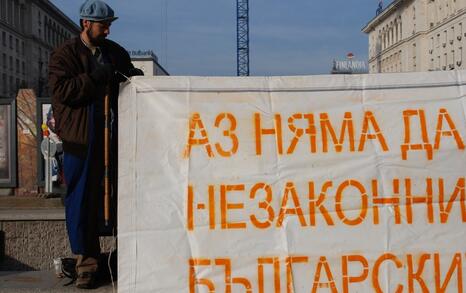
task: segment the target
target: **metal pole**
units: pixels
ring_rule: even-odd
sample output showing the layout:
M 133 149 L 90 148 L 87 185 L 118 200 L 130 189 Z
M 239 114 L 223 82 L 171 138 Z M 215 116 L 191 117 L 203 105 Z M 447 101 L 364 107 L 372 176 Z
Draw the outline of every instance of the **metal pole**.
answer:
M 105 122 L 104 135 L 104 164 L 105 168 L 104 179 L 104 214 L 105 226 L 109 226 L 110 212 L 109 208 L 110 194 L 109 168 L 109 157 L 110 145 L 109 147 L 110 134 L 109 127 L 110 129 L 109 108 L 109 95 L 106 93 L 104 102 L 105 106 L 104 107 Z
M 50 193 L 51 173 L 50 167 L 51 163 L 50 156 L 50 140 L 49 138 L 45 138 L 47 139 L 47 155 L 45 156 L 46 170 L 46 179 L 45 177 L 46 182 L 45 191 L 46 193 Z

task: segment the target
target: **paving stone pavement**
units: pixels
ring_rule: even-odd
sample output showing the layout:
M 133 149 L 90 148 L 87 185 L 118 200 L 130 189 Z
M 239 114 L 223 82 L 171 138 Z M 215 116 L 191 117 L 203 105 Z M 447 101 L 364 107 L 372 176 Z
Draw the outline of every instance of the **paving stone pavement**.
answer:
M 54 293 L 83 292 L 110 293 L 117 292 L 116 283 L 114 289 L 111 283 L 102 284 L 97 289 L 91 290 L 85 290 L 76 288 L 73 284 L 69 286 L 62 286 L 70 280 L 66 278 L 57 278 L 53 271 L 24 271 L 20 272 L 10 271 L 0 271 L 0 292 L 15 293 L 26 293 L 47 292 Z

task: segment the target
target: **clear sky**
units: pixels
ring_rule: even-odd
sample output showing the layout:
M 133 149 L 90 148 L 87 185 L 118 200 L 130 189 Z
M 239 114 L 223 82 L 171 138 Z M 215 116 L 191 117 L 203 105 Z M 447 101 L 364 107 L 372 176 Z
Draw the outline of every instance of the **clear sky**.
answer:
M 249 0 L 250 20 L 250 75 L 290 75 L 329 74 L 333 59 L 344 59 L 348 52 L 354 53 L 357 59 L 367 60 L 368 36 L 361 32 L 361 28 L 375 16 L 378 0 L 253 0 Z M 120 17 L 112 26 L 109 38 L 116 41 L 129 50 L 153 50 L 159 58 L 159 63 L 173 75 L 195 75 L 228 76 L 236 75 L 236 0 L 107 0 L 106 2 L 115 10 L 115 14 Z M 83 0 L 50 0 L 73 20 L 78 23 L 80 6 Z M 383 4 L 387 5 L 390 1 L 385 0 Z

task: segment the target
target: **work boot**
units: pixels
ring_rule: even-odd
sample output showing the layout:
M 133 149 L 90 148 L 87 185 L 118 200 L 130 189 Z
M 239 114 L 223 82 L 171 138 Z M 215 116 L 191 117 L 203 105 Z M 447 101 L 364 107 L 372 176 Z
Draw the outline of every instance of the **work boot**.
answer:
M 76 270 L 77 274 L 76 285 L 77 288 L 86 289 L 91 289 L 95 288 L 95 284 L 97 273 L 98 266 L 98 262 L 96 258 L 79 255 L 77 259 Z

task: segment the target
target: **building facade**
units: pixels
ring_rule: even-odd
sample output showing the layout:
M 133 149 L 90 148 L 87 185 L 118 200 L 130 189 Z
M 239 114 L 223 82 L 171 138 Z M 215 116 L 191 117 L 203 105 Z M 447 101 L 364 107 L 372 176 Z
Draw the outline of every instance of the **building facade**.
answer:
M 396 72 L 409 72 L 443 70 L 464 69 L 466 56 L 466 36 L 465 32 L 466 20 L 466 0 L 395 0 L 377 15 L 361 30 L 369 36 L 369 73 Z
M 136 50 L 138 51 L 127 51 L 130 55 L 133 65 L 137 68 L 141 69 L 144 73 L 145 76 L 168 76 L 169 74 L 158 62 L 158 58 L 154 52 L 150 50 L 146 51 Z
M 53 49 L 68 39 L 78 35 L 80 31 L 79 27 L 48 0 L 0 0 L 0 97 L 10 98 L 15 96 L 19 88 L 33 88 L 38 96 L 48 96 L 47 79 L 47 72 L 49 56 Z

